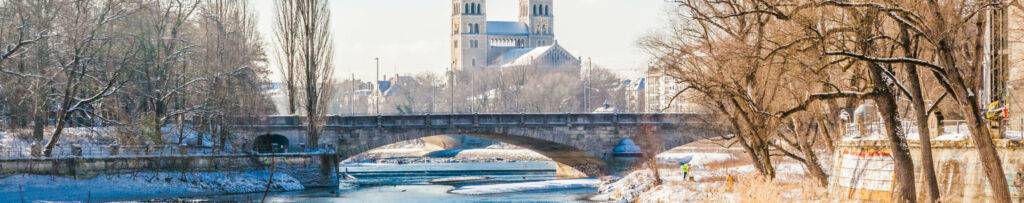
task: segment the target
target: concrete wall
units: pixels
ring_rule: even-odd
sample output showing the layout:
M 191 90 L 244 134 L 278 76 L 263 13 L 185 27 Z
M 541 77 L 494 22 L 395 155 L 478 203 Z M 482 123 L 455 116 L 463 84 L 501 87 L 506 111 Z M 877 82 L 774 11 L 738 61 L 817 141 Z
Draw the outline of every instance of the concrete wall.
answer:
M 888 201 L 892 195 L 893 165 L 887 141 L 843 141 L 833 155 L 833 161 L 829 186 L 829 192 L 838 199 L 845 200 Z M 963 140 L 961 141 L 933 141 L 933 152 L 939 186 L 943 200 L 955 202 L 974 202 L 990 200 L 991 193 L 976 151 L 972 141 Z M 997 140 L 998 151 L 1010 186 L 1011 194 L 1016 201 L 1024 202 L 1021 190 L 1024 185 L 1024 149 L 1019 141 Z M 910 147 L 915 166 L 918 196 L 923 198 L 924 194 L 922 183 L 919 143 L 911 142 Z
M 0 176 L 19 174 L 30 174 L 64 176 L 79 178 L 88 178 L 103 174 L 114 174 L 138 172 L 236 172 L 269 169 L 272 163 L 275 173 L 287 174 L 297 179 L 306 187 L 336 187 L 338 183 L 337 170 L 338 158 L 333 154 L 280 154 L 259 156 L 249 155 L 184 156 L 152 157 L 83 158 L 30 159 L 10 160 L 0 160 Z

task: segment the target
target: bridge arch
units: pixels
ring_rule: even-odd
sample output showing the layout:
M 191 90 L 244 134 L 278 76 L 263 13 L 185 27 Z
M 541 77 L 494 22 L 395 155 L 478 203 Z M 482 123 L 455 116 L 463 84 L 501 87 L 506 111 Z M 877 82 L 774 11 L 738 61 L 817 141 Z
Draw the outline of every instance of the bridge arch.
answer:
M 284 148 L 290 146 L 290 142 L 287 137 L 279 134 L 267 133 L 268 134 L 263 134 L 256 137 L 253 142 L 253 150 L 261 153 L 276 152 L 284 152 Z
M 388 145 L 404 141 L 440 135 L 464 135 L 481 138 L 513 145 L 536 152 L 556 162 L 558 175 L 565 177 L 591 177 L 609 174 L 605 159 L 610 158 L 611 152 L 596 154 L 590 150 L 565 142 L 559 142 L 554 139 L 546 139 L 542 137 L 534 137 L 526 135 L 497 132 L 478 131 L 474 132 L 459 130 L 446 130 L 438 132 L 424 132 L 408 131 L 404 133 L 400 132 L 392 132 L 382 133 L 374 139 L 360 139 L 363 135 L 376 134 L 371 132 L 352 134 L 339 134 L 339 153 L 345 158 L 360 154 Z M 549 136 L 553 138 L 558 136 Z

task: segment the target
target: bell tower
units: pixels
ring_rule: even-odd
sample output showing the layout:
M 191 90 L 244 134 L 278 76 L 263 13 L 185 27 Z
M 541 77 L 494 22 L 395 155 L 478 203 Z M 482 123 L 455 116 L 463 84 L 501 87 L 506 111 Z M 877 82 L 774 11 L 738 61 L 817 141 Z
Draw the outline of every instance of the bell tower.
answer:
M 529 32 L 529 46 L 533 47 L 544 46 L 551 46 L 554 42 L 554 13 L 553 0 L 519 0 L 519 21 L 527 25 Z
M 451 65 L 454 70 L 463 70 L 467 68 L 481 68 L 487 66 L 486 58 L 488 48 L 487 44 L 486 25 L 486 0 L 453 0 L 452 6 L 451 27 Z

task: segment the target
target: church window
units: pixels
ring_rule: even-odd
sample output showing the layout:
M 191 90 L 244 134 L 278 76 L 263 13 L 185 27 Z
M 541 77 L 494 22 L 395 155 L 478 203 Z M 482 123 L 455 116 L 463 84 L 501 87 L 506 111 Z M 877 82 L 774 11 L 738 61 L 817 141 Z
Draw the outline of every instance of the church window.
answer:
M 480 8 L 480 4 L 474 4 L 474 14 L 478 14 L 477 15 L 481 14 Z
M 470 7 L 468 3 L 466 3 L 465 5 L 464 3 L 463 11 L 464 9 L 463 14 L 470 14 Z
M 544 8 L 544 16 L 550 16 L 549 10 L 549 6 L 547 5 L 545 5 Z
M 531 16 L 537 16 L 537 5 L 532 5 Z
M 480 33 L 480 31 L 479 24 L 474 24 L 475 33 Z

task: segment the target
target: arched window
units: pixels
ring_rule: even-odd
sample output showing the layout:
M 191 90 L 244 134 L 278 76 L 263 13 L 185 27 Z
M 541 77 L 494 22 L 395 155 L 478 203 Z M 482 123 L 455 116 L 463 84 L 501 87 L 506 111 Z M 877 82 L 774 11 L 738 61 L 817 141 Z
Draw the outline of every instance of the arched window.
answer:
M 549 11 L 549 7 L 548 5 L 544 5 L 544 14 L 545 16 L 549 16 L 550 15 Z
M 480 4 L 473 4 L 474 6 L 474 14 L 478 14 L 477 15 L 481 14 L 480 9 Z
M 464 9 L 463 14 L 470 14 L 470 7 L 468 3 L 466 3 L 465 5 L 464 3 L 463 11 Z
M 479 24 L 476 24 L 474 25 L 475 33 L 480 33 L 480 31 Z
M 537 9 L 538 11 L 537 6 L 538 5 L 532 5 L 531 16 L 537 16 L 538 14 Z

